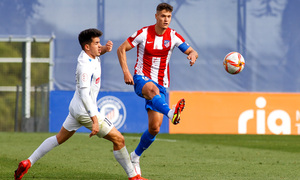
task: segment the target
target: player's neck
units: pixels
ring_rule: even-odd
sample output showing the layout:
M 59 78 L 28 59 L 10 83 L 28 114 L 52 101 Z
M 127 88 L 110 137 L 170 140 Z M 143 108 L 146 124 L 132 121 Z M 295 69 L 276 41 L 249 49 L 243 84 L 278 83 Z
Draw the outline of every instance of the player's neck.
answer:
M 155 26 L 155 31 L 157 35 L 162 35 L 166 32 L 167 28 L 162 28 L 156 25 Z
M 92 54 L 88 51 L 85 51 L 85 52 L 90 58 L 95 59 L 96 59 L 96 56 Z

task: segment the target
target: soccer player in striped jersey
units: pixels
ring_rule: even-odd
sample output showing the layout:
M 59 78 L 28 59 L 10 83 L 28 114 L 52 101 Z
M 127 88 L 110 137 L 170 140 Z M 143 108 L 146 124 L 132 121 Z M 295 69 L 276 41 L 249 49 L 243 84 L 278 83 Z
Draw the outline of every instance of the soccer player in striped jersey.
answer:
M 90 137 L 96 135 L 101 138 L 105 138 L 113 143 L 113 153 L 116 159 L 126 172 L 129 180 L 145 180 L 137 174 L 130 160 L 123 136 L 106 117 L 101 117 L 96 102 L 98 94 L 100 90 L 101 78 L 101 61 L 99 56 L 111 51 L 114 44 L 109 40 L 103 47 L 100 43 L 100 37 L 103 33 L 97 29 L 86 29 L 79 34 L 78 39 L 82 49 L 78 59 L 76 71 L 76 89 L 69 106 L 69 113 L 57 135 L 47 138 L 33 153 L 28 159 L 20 162 L 18 168 L 15 172 L 15 180 L 21 180 L 24 175 L 33 164 L 51 150 L 66 141 L 82 126 L 84 126 L 91 130 Z
M 141 174 L 139 159 L 141 155 L 152 143 L 155 139 L 156 135 L 159 133 L 163 118 L 164 115 L 168 117 L 173 124 L 178 124 L 180 120 L 180 114 L 186 104 L 184 99 L 179 100 L 174 109 L 170 109 L 165 100 L 166 92 L 166 88 L 168 88 L 170 83 L 169 68 L 169 63 L 172 52 L 175 47 L 178 47 L 182 52 L 186 54 L 190 64 L 192 67 L 198 57 L 198 53 L 190 46 L 186 43 L 184 38 L 174 30 L 168 27 L 171 21 L 173 7 L 166 3 L 160 3 L 157 7 L 155 16 L 156 20 L 156 24 L 144 27 L 136 32 L 121 44 L 117 51 L 119 62 L 123 72 L 125 84 L 134 85 L 134 89 L 137 95 L 146 99 L 146 108 L 148 115 L 148 129 L 144 132 L 136 149 L 130 154 L 131 160 L 138 174 Z M 131 75 L 127 65 L 127 61 L 126 52 L 134 48 L 137 47 L 137 58 L 134 70 L 134 76 Z

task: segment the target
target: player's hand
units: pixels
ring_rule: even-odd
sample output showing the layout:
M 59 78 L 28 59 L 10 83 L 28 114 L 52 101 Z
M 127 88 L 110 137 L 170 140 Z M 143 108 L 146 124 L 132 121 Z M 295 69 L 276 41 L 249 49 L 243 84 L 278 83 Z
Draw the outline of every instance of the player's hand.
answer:
M 130 72 L 126 73 L 124 73 L 124 80 L 126 84 L 130 85 L 134 85 L 133 77 L 132 76 Z
M 189 59 L 190 61 L 190 66 L 193 66 L 195 63 L 197 58 L 195 54 L 193 52 L 191 53 L 187 56 L 188 61 Z
M 185 54 L 189 55 L 187 57 L 188 60 L 190 60 L 190 66 L 193 66 L 195 63 L 198 57 L 198 55 L 197 51 L 196 51 L 191 47 L 189 47 L 185 53 Z
M 99 125 L 97 116 L 95 116 L 91 117 L 91 118 L 93 122 L 92 128 L 92 132 L 90 133 L 89 137 L 91 137 L 95 135 L 99 132 Z
M 109 40 L 108 40 L 106 44 L 106 52 L 110 52 L 112 50 L 113 46 L 113 42 Z

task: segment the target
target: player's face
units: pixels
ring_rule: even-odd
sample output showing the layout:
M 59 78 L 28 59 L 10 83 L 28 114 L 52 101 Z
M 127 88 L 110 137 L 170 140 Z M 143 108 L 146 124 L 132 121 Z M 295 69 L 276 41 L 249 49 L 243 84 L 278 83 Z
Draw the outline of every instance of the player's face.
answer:
M 98 56 L 100 56 L 101 52 L 101 47 L 102 45 L 100 43 L 100 38 L 98 37 L 94 37 L 93 39 L 92 37 L 92 41 L 91 43 L 86 45 L 86 53 L 91 57 L 94 59 Z
M 171 21 L 172 13 L 172 12 L 164 10 L 160 11 L 159 11 L 155 14 L 156 22 L 157 26 L 163 29 L 167 29 L 168 28 Z

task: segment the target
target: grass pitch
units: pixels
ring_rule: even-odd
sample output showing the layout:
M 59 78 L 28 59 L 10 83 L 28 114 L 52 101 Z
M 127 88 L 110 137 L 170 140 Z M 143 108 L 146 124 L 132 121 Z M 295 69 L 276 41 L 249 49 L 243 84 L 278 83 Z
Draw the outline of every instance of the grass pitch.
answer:
M 141 161 L 142 173 L 144 177 L 154 180 L 180 180 L 185 179 L 197 180 L 201 179 L 208 180 L 248 180 L 284 179 L 289 180 L 300 179 L 300 136 L 252 135 L 179 135 L 159 134 L 156 141 L 152 145 L 142 156 Z M 55 148 L 31 167 L 23 179 L 37 179 L 35 180 L 50 179 L 70 179 L 91 180 L 95 179 L 102 180 L 110 179 L 119 180 L 127 179 L 126 174 L 114 158 L 112 151 L 112 145 L 109 141 L 95 137 L 89 138 L 87 133 L 77 133 L 65 143 Z M 19 161 L 26 159 L 46 138 L 55 135 L 50 133 L 8 133 L 0 132 L 0 179 L 13 179 L 13 174 L 18 165 Z M 131 152 L 135 148 L 139 141 L 140 134 L 124 134 L 128 151 Z

